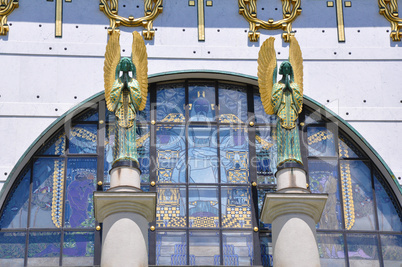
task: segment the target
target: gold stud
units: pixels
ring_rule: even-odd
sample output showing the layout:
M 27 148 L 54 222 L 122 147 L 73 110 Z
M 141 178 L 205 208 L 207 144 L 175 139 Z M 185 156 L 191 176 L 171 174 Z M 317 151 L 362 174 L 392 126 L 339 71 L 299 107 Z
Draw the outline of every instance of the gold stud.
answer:
M 213 4 L 213 2 L 211 1 L 207 1 L 206 4 L 206 6 L 212 6 Z
M 254 182 L 253 181 L 252 186 L 256 187 L 254 186 L 257 186 L 257 184 L 258 183 Z
M 98 181 L 97 185 L 100 186 L 102 186 L 103 182 L 102 181 Z
M 258 232 L 259 228 L 258 230 L 258 227 L 255 227 L 253 228 L 254 232 Z
M 252 128 L 254 126 L 254 122 L 251 121 L 249 124 Z
M 150 229 L 151 231 L 155 231 L 155 226 L 151 226 Z
M 98 224 L 98 226 L 96 226 L 96 230 L 98 231 L 102 229 L 101 228 Z
M 352 2 L 350 1 L 345 1 L 344 4 L 345 7 L 352 7 Z
M 334 6 L 334 2 L 332 1 L 327 1 L 327 7 L 333 7 Z
M 104 122 L 105 121 L 101 120 L 100 119 L 99 124 L 103 124 Z
M 301 126 L 303 127 L 305 124 L 304 122 L 301 122 L 300 125 Z
M 150 183 L 152 187 L 154 187 L 156 183 L 154 182 L 156 181 L 153 181 Z
M 155 120 L 152 120 L 151 123 L 153 125 L 155 125 Z
M 306 184 L 306 188 L 309 188 L 309 184 L 307 182 Z
M 189 6 L 195 6 L 195 1 L 192 1 L 192 0 L 188 2 Z

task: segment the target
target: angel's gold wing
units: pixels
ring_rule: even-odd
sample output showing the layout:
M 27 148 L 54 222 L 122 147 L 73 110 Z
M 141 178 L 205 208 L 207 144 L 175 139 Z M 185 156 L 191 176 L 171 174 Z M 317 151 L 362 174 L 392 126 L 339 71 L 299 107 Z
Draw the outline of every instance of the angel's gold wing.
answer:
M 302 53 L 299 45 L 298 42 L 294 36 L 291 36 L 290 39 L 289 60 L 292 66 L 294 74 L 294 82 L 297 83 L 301 94 L 303 94 L 303 62 Z
M 275 37 L 271 37 L 265 41 L 262 45 L 259 52 L 258 61 L 258 79 L 259 89 L 263 106 L 266 113 L 270 115 L 274 115 L 273 105 L 272 107 L 271 98 L 272 90 L 274 82 L 274 75 L 276 78 L 276 68 L 277 64 L 276 59 L 276 53 L 274 47 L 274 43 Z
M 133 33 L 132 56 L 132 61 L 135 66 L 136 70 L 136 78 L 138 82 L 140 87 L 142 100 L 139 109 L 140 111 L 144 109 L 146 105 L 148 89 L 148 65 L 146 47 L 142 37 L 138 32 L 134 31 Z
M 110 98 L 110 93 L 112 89 L 115 78 L 116 72 L 116 68 L 120 60 L 120 49 L 119 38 L 120 34 L 119 31 L 112 31 L 107 44 L 106 48 L 104 66 L 104 78 L 105 96 L 107 107 L 109 111 L 114 111 Z

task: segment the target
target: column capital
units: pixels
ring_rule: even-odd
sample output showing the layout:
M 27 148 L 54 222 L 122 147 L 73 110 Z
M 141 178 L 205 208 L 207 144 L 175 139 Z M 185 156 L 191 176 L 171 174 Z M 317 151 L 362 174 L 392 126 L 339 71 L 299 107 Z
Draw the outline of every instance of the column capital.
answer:
M 98 222 L 103 222 L 105 218 L 113 214 L 117 213 L 126 212 L 135 213 L 140 215 L 144 217 L 148 222 L 152 222 L 156 216 L 156 199 L 157 194 L 150 192 L 94 192 L 94 207 L 95 217 Z
M 293 213 L 296 214 L 298 213 L 307 215 L 314 219 L 315 223 L 318 223 L 320 219 L 327 200 L 328 196 L 327 194 L 322 194 L 280 193 L 266 193 L 263 207 L 261 213 L 261 220 L 266 223 L 272 223 L 278 216 L 285 215 Z

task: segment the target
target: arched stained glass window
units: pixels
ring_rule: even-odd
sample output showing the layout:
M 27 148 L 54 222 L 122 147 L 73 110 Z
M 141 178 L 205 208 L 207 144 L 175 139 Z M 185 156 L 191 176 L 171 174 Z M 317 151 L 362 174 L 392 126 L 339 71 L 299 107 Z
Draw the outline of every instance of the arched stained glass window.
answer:
M 258 220 L 266 192 L 276 192 L 276 149 L 275 117 L 265 114 L 257 88 L 250 84 L 226 81 L 186 79 L 150 84 L 147 105 L 144 111 L 137 113 L 137 146 L 141 172 L 141 188 L 145 191 L 157 192 L 155 231 L 149 232 L 149 265 L 216 265 L 247 266 L 254 265 L 273 266 L 271 225 Z M 64 117 L 39 140 L 31 153 L 23 159 L 3 193 L 0 222 L 0 265 L 24 266 L 92 266 L 100 263 L 101 232 L 95 230 L 92 195 L 95 190 L 108 190 L 110 182 L 109 172 L 112 161 L 114 115 L 106 110 L 103 94 L 99 94 L 90 101 L 90 108 L 74 110 Z M 328 200 L 322 217 L 316 227 L 322 266 L 345 266 L 357 264 L 377 266 L 391 266 L 401 261 L 402 240 L 401 207 L 388 176 L 369 153 L 369 149 L 357 141 L 336 117 L 324 116 L 325 112 L 311 101 L 306 101 L 299 119 L 303 162 L 308 175 L 309 189 L 314 193 L 328 193 Z

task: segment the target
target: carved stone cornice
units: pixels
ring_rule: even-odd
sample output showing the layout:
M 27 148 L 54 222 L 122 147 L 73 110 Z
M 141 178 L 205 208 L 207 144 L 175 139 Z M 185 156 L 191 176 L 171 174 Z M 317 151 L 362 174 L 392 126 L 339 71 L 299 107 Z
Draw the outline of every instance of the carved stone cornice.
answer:
M 113 214 L 118 213 L 126 212 L 135 213 L 140 215 L 144 217 L 148 222 L 152 222 L 156 216 L 156 193 L 144 192 L 94 192 L 94 209 L 95 217 L 98 222 L 103 222 L 105 218 Z
M 238 0 L 239 9 L 239 13 L 249 22 L 249 31 L 248 35 L 251 42 L 255 42 L 258 41 L 260 35 L 259 28 L 267 29 L 268 30 L 281 29 L 285 32 L 281 34 L 285 42 L 289 42 L 291 36 L 295 35 L 292 31 L 292 23 L 302 11 L 301 6 L 301 0 L 282 0 L 282 4 L 283 18 L 282 20 L 275 21 L 272 19 L 265 21 L 257 18 L 257 0 Z
M 142 26 L 146 29 L 143 31 L 143 35 L 146 40 L 152 40 L 156 31 L 153 28 L 153 22 L 158 15 L 163 12 L 163 0 L 144 0 L 144 17 L 134 18 L 132 15 L 127 18 L 118 15 L 118 0 L 100 0 L 100 9 L 110 20 L 110 27 L 109 32 L 117 28 L 121 25 L 129 27 L 137 27 Z
M 278 217 L 282 215 L 295 214 L 304 214 L 314 219 L 315 223 L 318 223 L 320 219 L 327 200 L 328 196 L 327 194 L 317 194 L 295 193 L 267 193 L 265 197 L 263 208 L 261 212 L 261 220 L 266 223 L 271 223 Z
M 17 0 L 2 0 L 4 1 L 0 1 L 0 35 L 7 35 L 8 31 L 9 31 L 9 27 L 7 23 L 7 16 L 12 13 L 14 9 L 19 7 L 19 1 Z
M 401 31 L 400 33 L 402 26 L 402 19 L 398 17 L 398 4 L 397 0 L 378 0 L 379 9 L 379 13 L 385 17 L 391 24 L 391 30 L 390 37 L 391 37 L 393 41 L 400 41 L 401 39 Z

